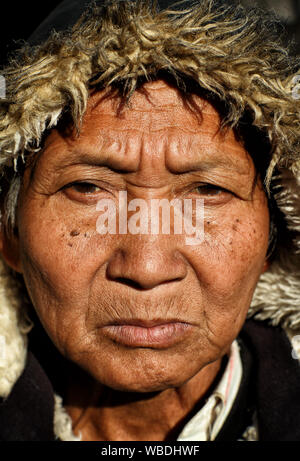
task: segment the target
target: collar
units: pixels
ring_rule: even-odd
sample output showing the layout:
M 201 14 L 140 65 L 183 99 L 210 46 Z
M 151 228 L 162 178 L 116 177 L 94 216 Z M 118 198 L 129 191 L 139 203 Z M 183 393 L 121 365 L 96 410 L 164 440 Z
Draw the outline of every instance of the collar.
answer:
M 231 346 L 228 359 L 228 362 L 221 379 L 214 390 L 201 409 L 192 418 L 185 426 L 178 437 L 177 441 L 213 441 L 216 437 L 224 423 L 232 407 L 240 386 L 242 375 L 242 363 L 240 355 L 238 343 L 234 341 Z

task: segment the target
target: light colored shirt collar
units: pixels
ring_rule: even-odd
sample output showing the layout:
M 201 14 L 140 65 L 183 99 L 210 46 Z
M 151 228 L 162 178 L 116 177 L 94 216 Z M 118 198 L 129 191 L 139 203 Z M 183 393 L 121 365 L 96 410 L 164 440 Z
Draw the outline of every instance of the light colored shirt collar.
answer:
M 199 412 L 190 419 L 181 432 L 177 440 L 180 441 L 213 441 L 216 437 L 223 425 L 231 409 L 239 388 L 242 376 L 242 364 L 240 356 L 239 347 L 236 339 L 231 346 L 227 365 L 222 377 L 218 384 Z

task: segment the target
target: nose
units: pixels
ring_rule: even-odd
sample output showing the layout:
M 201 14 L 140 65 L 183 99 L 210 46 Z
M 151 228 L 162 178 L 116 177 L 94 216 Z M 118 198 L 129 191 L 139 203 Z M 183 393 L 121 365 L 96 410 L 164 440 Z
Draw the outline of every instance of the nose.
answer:
M 128 240 L 114 252 L 107 265 L 107 277 L 111 280 L 142 290 L 151 289 L 160 285 L 172 282 L 177 282 L 184 279 L 187 274 L 187 265 L 185 260 L 181 254 L 177 249 L 173 249 L 167 244 L 157 243 L 145 241 L 142 237 Z

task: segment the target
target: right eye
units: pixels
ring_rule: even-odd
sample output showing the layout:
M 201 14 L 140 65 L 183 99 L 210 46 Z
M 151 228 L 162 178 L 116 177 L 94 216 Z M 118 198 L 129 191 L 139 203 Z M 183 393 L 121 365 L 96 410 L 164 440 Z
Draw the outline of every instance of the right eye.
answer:
M 81 194 L 94 194 L 101 190 L 99 187 L 94 184 L 86 182 L 75 182 L 64 186 L 63 190 L 64 189 L 72 189 Z
M 67 184 L 61 190 L 64 194 L 66 196 L 70 199 L 76 202 L 81 202 L 85 204 L 90 205 L 95 204 L 106 191 L 100 187 L 92 183 L 82 181 L 82 182 L 78 181 Z

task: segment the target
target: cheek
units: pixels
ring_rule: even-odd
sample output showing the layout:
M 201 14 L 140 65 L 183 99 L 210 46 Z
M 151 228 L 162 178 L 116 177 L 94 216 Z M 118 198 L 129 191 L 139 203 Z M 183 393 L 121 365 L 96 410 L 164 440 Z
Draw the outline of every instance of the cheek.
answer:
M 245 319 L 258 280 L 263 268 L 268 245 L 269 219 L 268 208 L 264 199 L 251 206 L 247 202 L 237 208 L 233 207 L 225 211 L 220 210 L 214 213 L 207 211 L 205 222 L 204 242 L 198 247 L 186 247 L 185 255 L 196 273 L 203 302 L 203 313 L 208 329 L 212 335 L 224 337 L 226 331 L 230 332 L 230 338 L 237 334 Z
M 232 289 L 232 290 L 239 289 L 240 284 L 246 284 L 259 276 L 264 262 L 267 248 L 268 238 L 268 233 L 263 230 L 260 221 L 247 218 L 239 215 L 239 218 L 222 219 L 221 223 L 217 220 L 206 226 L 205 238 L 205 242 L 202 249 L 202 255 L 207 258 L 207 269 L 211 269 L 209 272 L 200 268 L 200 277 L 209 277 L 213 286 L 218 290 L 223 286 L 226 291 Z
M 22 270 L 26 286 L 33 304 L 45 328 L 50 336 L 58 346 L 64 343 L 68 325 L 84 334 L 84 325 L 86 314 L 88 310 L 89 294 L 95 275 L 104 270 L 105 263 L 109 257 L 111 250 L 113 237 L 99 235 L 96 231 L 97 214 L 94 209 L 89 213 L 76 214 L 66 209 L 61 213 L 59 207 L 43 205 L 31 202 L 29 207 L 25 204 L 19 215 L 20 254 L 22 263 Z
M 72 206 L 68 207 L 56 206 L 55 200 L 49 200 L 50 203 L 31 202 L 25 205 L 19 216 L 19 228 L 21 257 L 23 261 L 25 275 L 29 265 L 35 267 L 52 285 L 58 287 L 69 283 L 86 279 L 94 268 L 96 263 L 101 266 L 101 261 L 105 261 L 110 249 L 110 239 L 105 236 L 100 236 L 96 231 L 97 213 L 95 209 L 74 212 Z

